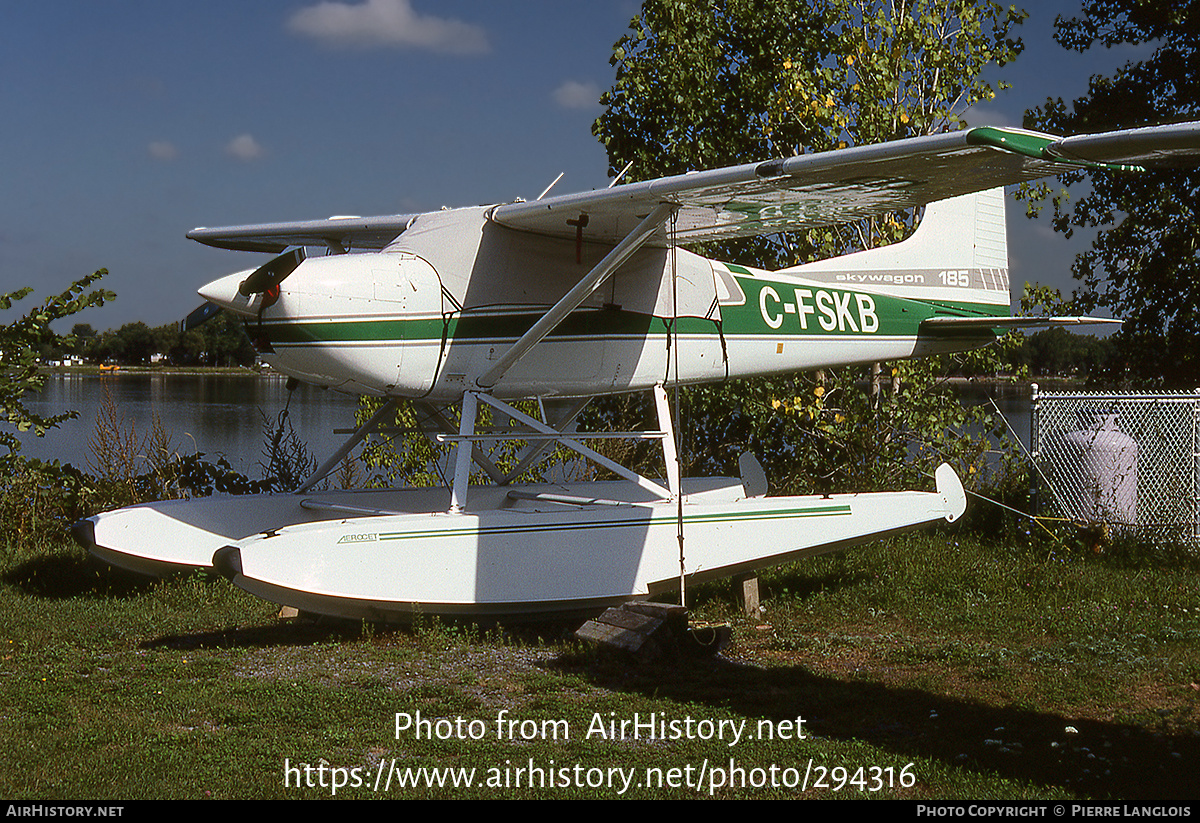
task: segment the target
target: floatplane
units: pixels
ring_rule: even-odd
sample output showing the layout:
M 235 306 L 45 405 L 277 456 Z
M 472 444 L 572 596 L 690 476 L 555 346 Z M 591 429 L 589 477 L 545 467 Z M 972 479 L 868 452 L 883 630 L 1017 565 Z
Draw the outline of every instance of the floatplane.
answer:
M 1200 153 L 1200 122 L 1064 138 L 1007 128 L 981 128 L 673 176 L 584 193 L 425 213 L 195 229 L 187 236 L 210 246 L 275 254 L 267 263 L 211 282 L 198 291 L 207 301 L 187 322 L 200 322 L 219 307 L 241 315 L 263 360 L 292 379 L 387 400 L 295 493 L 147 503 L 97 515 L 75 525 L 75 535 L 93 554 L 117 566 L 157 575 L 180 569 L 215 568 L 256 596 L 318 614 L 377 620 L 431 614 L 511 617 L 593 611 L 696 581 L 750 571 L 964 514 L 965 490 L 949 465 L 937 467 L 934 490 L 771 498 L 754 457 L 744 459 L 741 478 L 681 479 L 668 389 L 680 385 L 956 352 L 986 344 L 1008 328 L 1087 320 L 1011 318 L 1003 186 L 1083 167 L 1124 170 L 1192 163 Z M 688 244 L 835 224 L 925 206 L 915 234 L 898 244 L 775 271 L 716 262 L 685 250 Z M 392 421 L 399 402 L 413 402 L 431 437 L 456 445 L 445 488 L 312 491 L 367 434 Z M 574 422 L 590 397 L 650 391 L 658 413 L 658 431 L 608 434 L 660 439 L 665 463 L 664 477 L 645 477 L 589 448 Z M 514 484 L 544 448 L 558 443 L 613 472 L 618 481 Z M 509 472 L 490 460 L 484 443 L 505 438 L 524 440 L 525 452 Z M 483 431 L 477 423 L 482 406 L 510 425 Z M 528 414 L 513 404 L 532 397 L 541 412 Z M 470 484 L 473 464 L 492 482 Z

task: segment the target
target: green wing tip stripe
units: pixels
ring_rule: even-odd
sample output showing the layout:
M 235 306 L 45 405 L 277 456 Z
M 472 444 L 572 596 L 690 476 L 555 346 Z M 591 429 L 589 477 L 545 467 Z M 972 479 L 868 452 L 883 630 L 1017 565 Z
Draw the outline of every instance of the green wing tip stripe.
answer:
M 1054 138 L 1030 132 L 1016 131 L 993 127 L 979 127 L 969 130 L 966 139 L 968 144 L 992 147 L 1012 152 L 1035 159 L 1074 165 L 1085 168 L 1124 172 L 1142 172 L 1147 171 L 1143 166 L 1129 164 L 1096 162 L 1066 157 L 1054 153 L 1050 148 L 1058 141 Z
M 1013 131 L 992 127 L 979 127 L 969 130 L 966 139 L 968 144 L 986 146 L 1002 149 L 1036 159 L 1047 159 L 1044 150 L 1054 142 L 1053 138 L 1028 132 Z

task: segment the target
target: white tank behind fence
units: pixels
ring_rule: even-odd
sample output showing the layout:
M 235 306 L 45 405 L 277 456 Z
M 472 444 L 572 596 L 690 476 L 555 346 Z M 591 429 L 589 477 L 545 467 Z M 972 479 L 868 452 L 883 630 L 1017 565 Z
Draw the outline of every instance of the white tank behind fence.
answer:
M 1116 414 L 1094 414 L 1092 427 L 1068 433 L 1063 438 L 1064 464 L 1079 466 L 1079 473 L 1066 473 L 1062 479 L 1064 496 L 1073 510 L 1068 515 L 1081 521 L 1132 525 L 1137 523 L 1138 469 L 1138 443 L 1119 429 Z

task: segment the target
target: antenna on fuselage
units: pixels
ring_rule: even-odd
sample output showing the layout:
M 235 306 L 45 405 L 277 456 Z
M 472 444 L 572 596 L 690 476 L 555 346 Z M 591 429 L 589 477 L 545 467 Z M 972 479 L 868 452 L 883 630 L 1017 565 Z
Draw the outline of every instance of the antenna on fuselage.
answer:
M 561 172 L 541 193 L 536 199 L 540 201 L 561 179 L 565 174 L 565 172 Z
M 613 188 L 632 166 L 635 161 L 631 160 L 626 165 L 612 180 L 607 188 Z

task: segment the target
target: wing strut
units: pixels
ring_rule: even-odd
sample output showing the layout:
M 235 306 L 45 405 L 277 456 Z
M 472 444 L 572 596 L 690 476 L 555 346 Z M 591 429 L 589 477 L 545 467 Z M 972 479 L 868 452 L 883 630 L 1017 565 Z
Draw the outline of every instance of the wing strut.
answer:
M 503 485 L 507 484 L 516 478 L 544 452 L 554 441 L 548 439 L 539 441 L 531 439 L 528 445 L 518 457 L 518 463 L 498 484 Z M 575 398 L 570 406 L 564 410 L 557 422 L 552 422 L 546 412 L 544 399 L 538 400 L 543 410 L 543 420 L 552 424 L 560 434 L 565 432 L 572 427 L 576 418 L 591 400 L 591 397 Z
M 308 478 L 294 490 L 293 494 L 301 494 L 307 491 L 319 482 L 341 463 L 345 456 L 386 418 L 388 414 L 394 414 L 399 399 L 394 397 L 388 399 L 380 409 L 365 423 L 356 430 L 347 441 Z
M 479 447 L 472 445 L 472 459 L 489 477 L 493 482 L 499 485 L 504 482 L 504 474 L 488 456 Z M 441 429 L 443 434 L 455 434 L 459 429 L 450 422 L 443 413 L 431 404 L 421 402 L 414 404 L 433 422 Z M 426 436 L 436 444 L 440 435 L 434 432 L 426 431 L 419 418 L 418 424 Z
M 556 442 L 646 490 L 665 501 L 671 499 L 676 492 L 627 468 L 584 445 L 581 440 L 600 438 L 639 439 L 656 439 L 664 441 L 664 449 L 673 449 L 674 435 L 669 416 L 660 422 L 663 431 L 587 433 L 565 433 L 526 415 L 504 402 L 484 393 L 464 391 L 459 433 L 455 435 L 443 434 L 434 436 L 439 443 L 456 443 L 455 469 L 451 495 L 450 512 L 459 513 L 465 512 L 469 482 L 473 441 L 495 441 L 519 439 L 528 441 L 545 440 Z M 528 430 L 475 434 L 476 412 L 481 401 L 524 427 Z M 663 404 L 659 403 L 659 412 L 663 412 Z
M 476 379 L 477 387 L 486 390 L 492 388 L 510 368 L 532 348 L 552 331 L 594 291 L 610 275 L 647 241 L 670 216 L 676 207 L 673 203 L 660 202 L 618 245 L 525 333 L 508 351 L 504 353 L 490 370 Z

